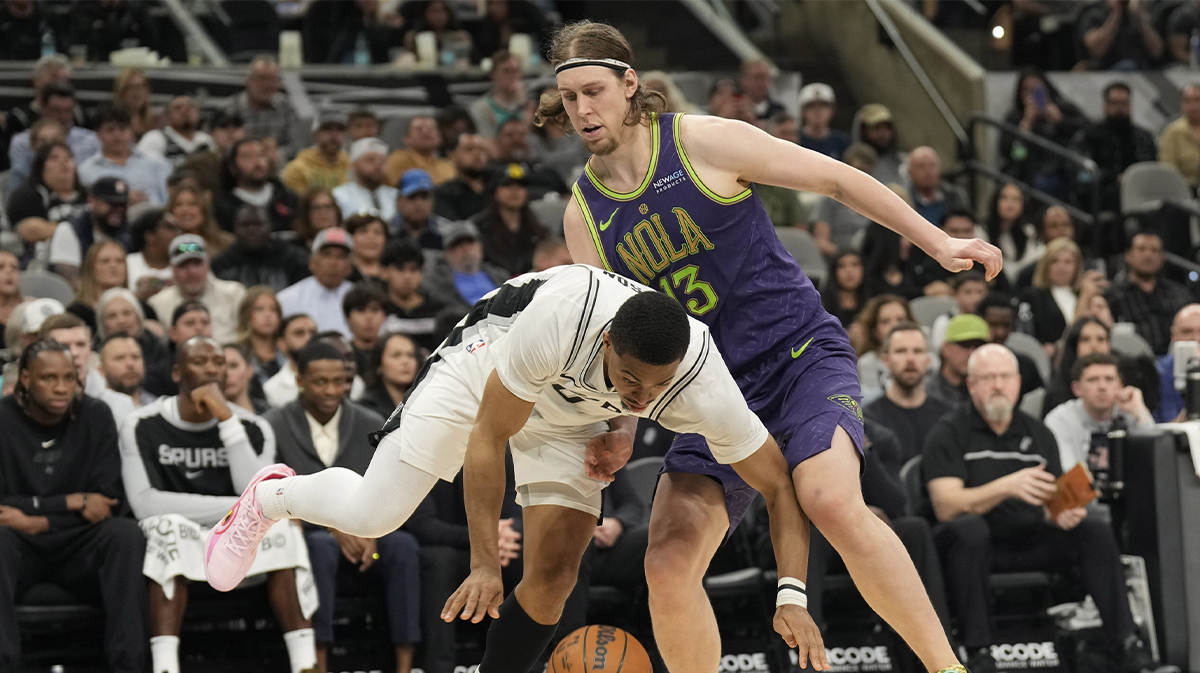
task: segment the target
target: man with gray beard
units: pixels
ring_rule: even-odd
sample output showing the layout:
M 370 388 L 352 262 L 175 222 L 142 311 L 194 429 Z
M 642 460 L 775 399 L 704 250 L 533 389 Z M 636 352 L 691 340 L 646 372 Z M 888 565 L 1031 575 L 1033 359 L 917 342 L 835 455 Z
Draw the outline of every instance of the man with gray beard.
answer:
M 997 343 L 979 347 L 968 360 L 967 385 L 971 401 L 939 421 L 931 430 L 923 452 L 922 468 L 938 523 L 933 532 L 942 560 L 951 612 L 958 621 L 960 641 L 970 652 L 969 671 L 996 671 L 990 648 L 995 642 L 990 622 L 990 577 L 991 572 L 1077 571 L 1100 611 L 1107 642 L 1113 645 L 1114 671 L 1128 673 L 1154 668 L 1147 649 L 1137 636 L 1126 597 L 1117 543 L 1111 526 L 1087 516 L 1086 508 L 1069 509 L 1052 518 L 1045 504 L 1056 490 L 1055 479 L 1061 474 L 1059 448 L 1053 434 L 1038 420 L 1016 409 L 1020 386 L 1017 360 L 1011 351 Z

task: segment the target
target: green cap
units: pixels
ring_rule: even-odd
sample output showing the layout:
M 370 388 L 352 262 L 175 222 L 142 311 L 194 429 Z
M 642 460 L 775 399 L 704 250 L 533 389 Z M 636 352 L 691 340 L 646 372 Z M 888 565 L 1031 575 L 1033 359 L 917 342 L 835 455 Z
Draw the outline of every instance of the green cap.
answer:
M 946 329 L 944 342 L 949 343 L 956 343 L 977 340 L 986 342 L 990 340 L 990 330 L 986 322 L 980 317 L 974 314 L 964 314 L 953 317 L 949 322 Z

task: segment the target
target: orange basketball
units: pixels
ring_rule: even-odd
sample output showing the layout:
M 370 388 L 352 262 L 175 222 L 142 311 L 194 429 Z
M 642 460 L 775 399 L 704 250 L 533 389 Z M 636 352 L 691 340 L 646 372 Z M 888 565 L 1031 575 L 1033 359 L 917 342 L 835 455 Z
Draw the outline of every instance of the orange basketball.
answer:
M 579 629 L 563 638 L 553 652 L 546 673 L 654 673 L 649 657 L 642 645 L 633 637 L 621 629 L 612 626 L 590 625 Z

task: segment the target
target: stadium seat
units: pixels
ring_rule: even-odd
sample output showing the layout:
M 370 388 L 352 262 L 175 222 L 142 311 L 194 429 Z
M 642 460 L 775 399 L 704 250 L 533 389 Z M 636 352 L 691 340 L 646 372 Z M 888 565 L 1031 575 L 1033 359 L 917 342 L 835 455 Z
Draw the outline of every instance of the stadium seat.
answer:
M 792 227 L 776 227 L 775 231 L 786 249 L 793 257 L 804 272 L 819 289 L 828 273 L 828 266 L 825 259 L 811 234 L 806 231 Z
M 1123 214 L 1128 214 L 1158 210 L 1165 202 L 1192 203 L 1192 194 L 1185 179 L 1175 167 L 1168 164 L 1156 162 L 1141 162 L 1131 165 L 1124 173 L 1121 182 L 1121 209 Z
M 923 327 L 932 328 L 933 324 L 938 317 L 954 310 L 958 303 L 953 297 L 933 296 L 920 296 L 909 302 L 909 307 L 918 323 Z
M 45 271 L 22 272 L 20 279 L 20 289 L 23 295 L 30 298 L 52 298 L 61 302 L 65 305 L 69 305 L 74 299 L 76 293 L 69 283 L 63 278 L 57 274 Z
M 537 219 L 551 235 L 562 238 L 564 226 L 563 221 L 569 201 L 561 197 L 556 198 L 533 200 L 528 204 Z
M 1005 344 L 1012 352 L 1023 354 L 1032 359 L 1043 381 L 1049 381 L 1052 377 L 1052 366 L 1049 357 L 1038 340 L 1032 336 L 1018 332 L 1011 332 Z
M 1131 329 L 1112 329 L 1110 337 L 1110 344 L 1113 351 L 1118 354 L 1134 357 L 1145 356 L 1155 359 L 1157 358 L 1148 342 L 1141 336 Z
M 1046 389 L 1042 386 L 1025 394 L 1021 399 L 1019 403 L 1020 410 L 1040 421 L 1043 418 L 1042 411 L 1046 394 Z

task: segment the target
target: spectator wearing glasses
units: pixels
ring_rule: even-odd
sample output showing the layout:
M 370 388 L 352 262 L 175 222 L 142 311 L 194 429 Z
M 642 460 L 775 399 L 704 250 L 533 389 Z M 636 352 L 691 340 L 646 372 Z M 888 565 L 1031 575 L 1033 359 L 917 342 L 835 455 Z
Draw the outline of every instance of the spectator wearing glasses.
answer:
M 294 284 L 279 292 L 278 297 L 284 316 L 303 312 L 312 317 L 320 331 L 334 330 L 349 338 L 350 332 L 343 313 L 342 301 L 353 285 L 348 279 L 353 269 L 351 258 L 353 247 L 353 238 L 342 228 L 325 229 L 317 235 L 309 262 L 311 276 Z
M 741 93 L 746 99 L 755 118 L 760 122 L 768 120 L 776 114 L 784 110 L 783 105 L 771 98 L 770 89 L 772 82 L 772 77 L 769 64 L 763 60 L 748 60 L 743 62 L 740 75 L 739 86 Z
M 342 226 L 342 218 L 340 209 L 330 189 L 317 187 L 311 189 L 301 197 L 297 219 L 293 222 L 293 229 L 297 236 L 292 242 L 306 252 L 310 251 L 317 233 L 325 229 Z
M 140 573 L 146 544 L 135 521 L 120 515 L 126 510 L 116 427 L 109 410 L 100 400 L 78 395 L 77 367 L 67 346 L 47 339 L 27 347 L 19 360 L 15 392 L 0 400 L 0 424 L 7 440 L 0 445 L 0 491 L 5 503 L 0 510 L 0 602 L 0 669 L 18 667 L 21 641 L 16 617 L 17 589 L 46 579 L 82 595 L 99 595 L 105 612 L 104 636 L 106 660 L 111 670 L 121 673 L 139 673 L 146 668 L 146 589 Z
M 333 189 L 346 182 L 350 166 L 349 154 L 342 149 L 345 140 L 346 118 L 344 114 L 329 110 L 320 111 L 313 123 L 313 137 L 314 145 L 299 152 L 293 160 L 283 169 L 282 182 L 296 194 L 305 194 L 314 188 Z
M 180 95 L 171 99 L 166 110 L 166 125 L 161 129 L 152 129 L 146 132 L 138 142 L 137 149 L 146 154 L 164 158 L 174 168 L 179 168 L 185 163 L 189 155 L 199 151 L 216 151 L 217 147 L 215 142 L 209 134 L 199 129 L 199 114 L 191 97 L 186 95 Z
M 244 120 L 246 136 L 252 138 L 274 138 L 275 146 L 283 156 L 290 156 L 293 152 L 292 128 L 296 121 L 296 116 L 286 96 L 280 89 L 281 82 L 278 63 L 274 55 L 260 54 L 251 61 L 244 91 L 233 98 L 226 112 Z
M 393 151 L 388 157 L 386 164 L 387 184 L 398 184 L 402 175 L 409 170 L 416 168 L 424 170 L 430 174 L 435 184 L 439 185 L 448 181 L 454 177 L 455 167 L 451 162 L 438 156 L 437 152 L 442 142 L 435 118 L 431 115 L 422 115 L 410 119 L 403 140 L 405 148 Z
M 945 339 L 940 350 L 941 366 L 939 370 L 930 372 L 926 385 L 927 392 L 953 407 L 957 407 L 969 400 L 967 383 L 968 361 L 972 353 L 991 340 L 991 332 L 986 321 L 977 315 L 971 314 L 961 314 L 951 319 L 946 328 Z
M 437 347 L 441 339 L 436 326 L 438 314 L 445 308 L 444 304 L 423 289 L 424 256 L 421 250 L 410 241 L 393 241 L 386 247 L 381 263 L 388 288 L 385 309 L 387 316 L 380 332 L 393 332 L 405 334 L 414 340 L 419 347 L 431 352 Z
M 177 236 L 183 233 L 174 218 L 164 210 L 154 209 L 141 214 L 132 226 L 131 234 L 134 252 L 127 254 L 126 261 L 129 289 L 134 291 L 140 300 L 144 301 L 167 286 L 172 280 L 169 250 L 170 242 Z
M 420 169 L 412 169 L 402 176 L 399 189 L 395 203 L 396 213 L 391 226 L 393 234 L 399 239 L 412 241 L 423 249 L 441 249 L 443 245 L 442 234 L 449 221 L 439 215 L 435 215 L 434 188 L 432 178 L 427 172 Z
M 76 124 L 75 119 L 77 109 L 74 90 L 68 83 L 49 83 L 42 88 L 37 99 L 39 118 L 53 120 L 64 130 L 66 142 L 77 165 L 101 151 L 101 143 L 96 133 Z M 9 184 L 22 184 L 29 175 L 35 152 L 31 143 L 31 135 L 29 129 L 14 135 L 9 146 L 10 171 Z
M 127 251 L 132 247 L 132 234 L 127 225 L 127 211 L 131 189 L 121 178 L 103 177 L 93 184 L 88 200 L 88 209 L 67 222 L 59 223 L 50 241 L 48 257 L 51 269 L 65 278 L 74 285 L 78 284 L 84 254 L 96 241 L 110 239 L 116 241 Z
M 237 210 L 234 221 L 235 242 L 212 260 L 212 271 L 217 278 L 237 282 L 246 287 L 265 285 L 279 291 L 301 280 L 309 275 L 307 256 L 297 246 L 272 238 L 270 218 L 264 209 L 256 206 L 244 205 Z
M 172 316 L 177 307 L 187 302 L 196 301 L 205 306 L 210 314 L 212 335 L 220 342 L 230 342 L 236 340 L 237 308 L 245 292 L 245 287 L 238 282 L 221 280 L 212 275 L 204 239 L 192 234 L 183 234 L 173 240 L 170 247 L 174 284 L 151 297 L 147 302 L 159 316 Z
M 349 156 L 352 169 L 351 179 L 333 190 L 333 195 L 338 204 L 344 219 L 360 213 L 375 213 L 389 222 L 395 215 L 397 189 L 387 183 L 385 164 L 388 150 L 386 144 L 377 138 L 366 138 L 356 141 L 351 147 Z
M 238 209 L 244 204 L 264 208 L 270 217 L 273 232 L 290 230 L 299 204 L 296 195 L 274 176 L 270 168 L 266 145 L 260 140 L 249 138 L 234 143 L 224 162 L 224 189 L 216 199 L 214 211 L 215 218 L 223 229 L 231 230 Z
M 78 164 L 78 170 L 81 182 L 90 188 L 100 177 L 111 176 L 124 180 L 130 187 L 129 199 L 132 206 L 146 201 L 159 208 L 168 202 L 166 183 L 174 167 L 160 156 L 146 154 L 134 147 L 129 113 L 118 108 L 107 108 L 99 113 L 96 122 L 97 134 L 101 142 L 101 151 Z
M 437 186 L 433 192 L 434 208 L 437 215 L 453 221 L 465 220 L 483 211 L 487 207 L 485 169 L 488 159 L 487 147 L 482 136 L 474 133 L 459 134 L 449 145 L 448 157 L 455 167 L 454 178 Z

